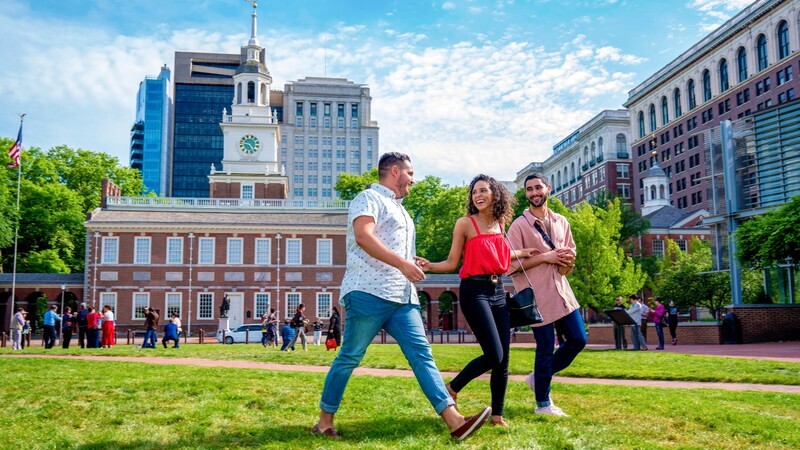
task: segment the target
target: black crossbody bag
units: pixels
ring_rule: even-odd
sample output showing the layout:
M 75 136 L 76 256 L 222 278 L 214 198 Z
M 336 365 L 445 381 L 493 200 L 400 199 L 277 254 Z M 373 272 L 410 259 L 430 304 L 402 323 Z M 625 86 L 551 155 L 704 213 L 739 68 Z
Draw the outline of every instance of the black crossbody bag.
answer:
M 522 267 L 521 261 L 518 255 L 515 255 L 519 264 L 523 274 L 528 282 L 529 286 L 511 296 L 507 294 L 507 302 L 509 307 L 510 321 L 510 325 L 514 328 L 527 325 L 542 323 L 543 319 L 538 309 L 532 284 L 526 272 Z M 514 250 L 506 234 L 505 237 L 511 250 Z

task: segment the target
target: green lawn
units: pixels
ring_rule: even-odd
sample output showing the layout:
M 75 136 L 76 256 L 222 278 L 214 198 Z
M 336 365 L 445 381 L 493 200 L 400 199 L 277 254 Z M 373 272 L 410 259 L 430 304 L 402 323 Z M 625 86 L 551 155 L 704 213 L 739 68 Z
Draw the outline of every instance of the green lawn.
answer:
M 437 418 L 412 378 L 356 376 L 350 381 L 336 426 L 343 439 L 337 442 L 311 436 L 308 431 L 315 421 L 324 374 L 276 372 L 262 370 L 149 365 L 98 361 L 0 358 L 2 414 L 0 418 L 0 440 L 2 448 L 233 448 L 252 447 L 275 448 L 409 448 L 430 449 L 454 447 L 442 422 Z M 510 428 L 486 428 L 458 447 L 463 448 L 599 448 L 800 448 L 800 396 L 774 393 L 667 389 L 588 385 L 554 385 L 553 399 L 572 417 L 560 418 L 533 416 L 532 394 L 522 382 L 509 383 L 505 414 Z M 461 392 L 459 408 L 468 413 L 489 402 L 489 382 L 475 381 Z
M 655 352 L 633 352 L 584 350 L 570 367 L 558 375 L 564 376 L 609 378 L 754 383 L 800 385 L 800 363 L 796 363 L 702 356 Z M 61 355 L 156 356 L 201 358 L 219 360 L 238 360 L 292 364 L 329 365 L 336 353 L 325 351 L 324 346 L 309 346 L 310 351 L 288 353 L 265 349 L 257 344 L 240 344 L 225 346 L 218 344 L 189 344 L 176 351 L 169 349 L 142 350 L 129 346 L 117 346 L 111 349 L 87 349 L 73 348 L 66 350 L 59 348 L 48 350 L 35 346 L 25 349 L 26 353 Z M 457 372 L 470 360 L 481 353 L 476 345 L 434 344 L 433 349 L 438 367 L 441 371 Z M 371 346 L 361 366 L 379 368 L 408 369 L 408 365 L 398 347 L 392 344 Z M 531 348 L 512 348 L 510 359 L 510 373 L 515 374 L 525 374 L 531 372 L 535 351 Z M 0 348 L 0 355 L 11 353 L 10 347 Z

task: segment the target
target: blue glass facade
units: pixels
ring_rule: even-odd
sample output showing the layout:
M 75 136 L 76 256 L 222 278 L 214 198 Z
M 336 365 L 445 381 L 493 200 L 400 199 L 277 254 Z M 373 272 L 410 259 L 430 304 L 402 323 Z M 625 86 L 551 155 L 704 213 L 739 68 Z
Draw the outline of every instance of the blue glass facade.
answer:
M 165 194 L 166 180 L 165 166 L 169 143 L 168 130 L 170 101 L 169 92 L 170 70 L 164 67 L 158 77 L 147 77 L 140 85 L 137 101 L 136 121 L 131 129 L 130 162 L 131 167 L 137 169 L 141 172 L 146 189 L 160 195 Z
M 172 161 L 172 197 L 209 197 L 208 175 L 212 164 L 219 165 L 224 155 L 222 130 L 219 125 L 223 109 L 230 109 L 234 91 L 232 85 L 175 84 L 175 110 L 173 156 Z

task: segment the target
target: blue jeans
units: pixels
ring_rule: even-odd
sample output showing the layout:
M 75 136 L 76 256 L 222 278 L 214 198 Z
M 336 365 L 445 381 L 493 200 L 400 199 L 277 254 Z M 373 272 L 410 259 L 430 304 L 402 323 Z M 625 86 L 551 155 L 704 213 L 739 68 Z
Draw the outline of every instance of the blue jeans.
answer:
M 320 401 L 320 408 L 327 413 L 335 414 L 339 408 L 344 391 L 352 372 L 359 364 L 372 340 L 382 328 L 396 340 L 412 369 L 423 392 L 438 415 L 449 406 L 455 404 L 447 390 L 433 358 L 431 350 L 424 331 L 419 305 L 393 303 L 364 292 L 351 291 L 342 300 L 346 313 L 347 321 L 345 325 L 343 343 L 327 374 Z
M 631 325 L 631 339 L 633 350 L 639 350 L 648 348 L 644 337 L 642 333 L 641 326 L 639 325 Z
M 154 329 L 146 329 L 144 338 L 144 342 L 141 348 L 156 348 L 156 343 L 157 339 L 156 330 Z
M 664 339 L 663 326 L 661 322 L 654 323 L 656 331 L 659 343 L 658 347 L 660 348 L 664 348 Z
M 587 338 L 583 321 L 579 310 L 576 310 L 553 323 L 533 328 L 534 336 L 536 340 L 536 350 L 534 366 L 534 390 L 537 406 L 542 407 L 551 405 L 549 394 L 553 375 L 568 367 L 575 358 L 585 346 L 587 342 Z M 554 354 L 554 334 L 556 329 L 564 336 L 565 340 Z

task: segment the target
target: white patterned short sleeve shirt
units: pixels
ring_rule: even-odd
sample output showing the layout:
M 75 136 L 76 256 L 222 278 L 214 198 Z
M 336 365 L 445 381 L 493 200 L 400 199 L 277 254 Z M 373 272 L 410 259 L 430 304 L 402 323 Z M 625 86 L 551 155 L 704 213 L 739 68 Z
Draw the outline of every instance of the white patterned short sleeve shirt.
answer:
M 375 220 L 374 234 L 388 249 L 411 262 L 416 253 L 415 244 L 415 225 L 401 203 L 390 189 L 379 184 L 374 184 L 359 194 L 350 202 L 346 243 L 347 251 L 346 269 L 340 292 L 341 297 L 352 291 L 362 291 L 392 302 L 419 304 L 418 296 L 413 284 L 396 268 L 374 258 L 368 254 L 356 243 L 353 223 L 357 217 L 370 216 Z

